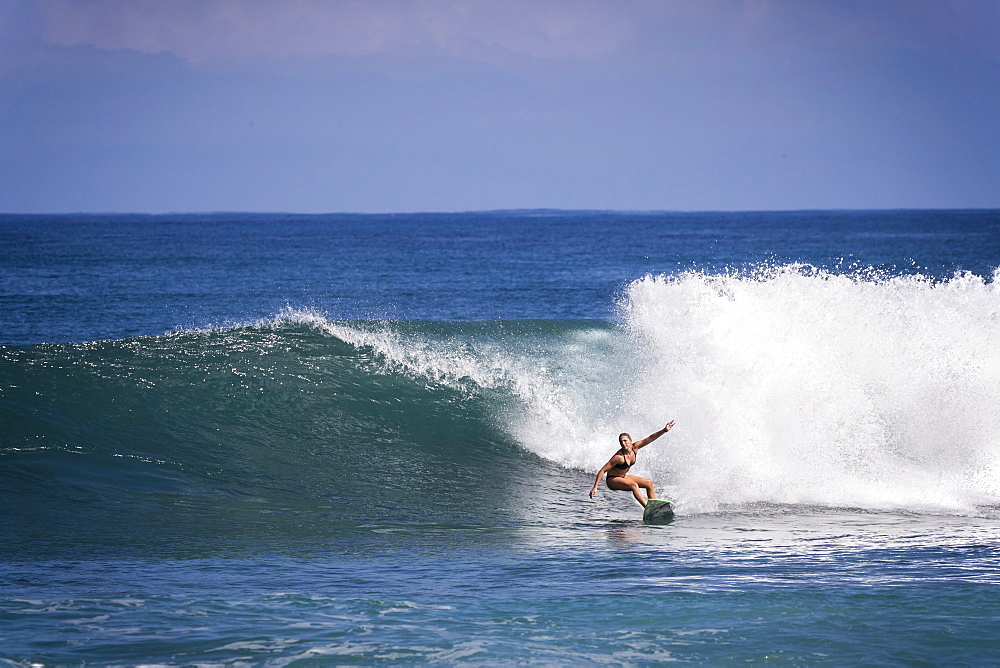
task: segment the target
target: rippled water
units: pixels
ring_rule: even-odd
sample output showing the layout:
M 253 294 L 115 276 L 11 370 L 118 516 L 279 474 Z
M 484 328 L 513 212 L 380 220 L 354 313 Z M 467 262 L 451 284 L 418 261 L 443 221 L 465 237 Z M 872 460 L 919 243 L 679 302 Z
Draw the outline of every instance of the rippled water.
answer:
M 642 664 L 672 660 L 721 664 L 748 661 L 806 664 L 991 664 L 1000 656 L 1000 291 L 1000 214 L 980 211 L 639 214 L 532 212 L 408 216 L 0 217 L 0 662 L 50 665 L 440 663 Z M 676 520 L 647 526 L 631 497 L 602 487 L 593 501 L 586 494 L 623 429 L 644 437 L 669 419 L 678 426 L 641 452 L 635 469 L 677 504 Z
M 151 662 L 269 662 L 280 665 L 303 659 L 327 659 L 334 662 L 530 660 L 559 663 L 640 663 L 672 659 L 713 662 L 774 659 L 830 664 L 919 662 L 947 654 L 953 662 L 981 663 L 1000 649 L 997 589 L 1000 520 L 984 518 L 957 518 L 784 507 L 679 518 L 668 526 L 644 526 L 622 509 L 591 513 L 623 517 L 569 521 L 565 526 L 420 528 L 374 527 L 350 545 L 322 546 L 276 553 L 170 559 L 67 559 L 8 563 L 2 611 L 5 656 L 52 663 L 129 662 L 139 657 Z

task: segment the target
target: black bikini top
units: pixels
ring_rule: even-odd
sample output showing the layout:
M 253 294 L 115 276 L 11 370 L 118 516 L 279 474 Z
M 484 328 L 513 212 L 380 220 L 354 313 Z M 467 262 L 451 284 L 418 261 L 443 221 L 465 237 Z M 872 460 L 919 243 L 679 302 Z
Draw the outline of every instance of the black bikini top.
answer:
M 627 470 L 633 466 L 634 466 L 637 458 L 637 453 L 632 461 L 633 462 L 629 463 L 626 455 L 622 455 L 624 460 L 624 462 L 620 464 L 616 464 L 612 467 Z

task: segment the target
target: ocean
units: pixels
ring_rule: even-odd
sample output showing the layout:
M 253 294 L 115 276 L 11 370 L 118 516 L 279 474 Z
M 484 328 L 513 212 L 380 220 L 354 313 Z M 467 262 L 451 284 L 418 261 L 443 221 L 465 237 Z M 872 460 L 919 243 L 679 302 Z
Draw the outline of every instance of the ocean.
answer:
M 609 212 L 542 210 L 404 215 L 0 215 L 0 663 L 7 665 L 228 665 L 455 664 L 644 665 L 674 661 L 721 665 L 746 662 L 821 665 L 995 665 L 1000 663 L 1000 211 Z M 652 479 L 677 510 L 672 522 L 647 526 L 632 495 L 605 488 L 588 498 L 596 473 L 616 450 L 619 431 L 646 437 L 672 419 L 677 426 L 640 452 L 634 472 Z

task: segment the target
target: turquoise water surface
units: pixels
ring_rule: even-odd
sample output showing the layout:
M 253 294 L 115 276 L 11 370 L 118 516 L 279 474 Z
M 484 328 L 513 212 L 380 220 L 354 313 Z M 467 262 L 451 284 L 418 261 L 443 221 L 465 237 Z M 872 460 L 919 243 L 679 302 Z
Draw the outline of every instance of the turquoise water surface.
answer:
M 1000 653 L 1000 213 L 988 211 L 833 212 L 688 214 L 538 211 L 406 216 L 0 216 L 0 661 L 14 665 L 457 663 L 644 664 L 675 660 L 717 664 L 750 661 L 802 664 L 991 664 Z M 671 418 L 677 427 L 640 452 L 635 472 L 653 479 L 678 512 L 669 525 L 644 525 L 634 499 L 601 486 L 595 500 L 586 495 L 621 431 L 645 437 Z

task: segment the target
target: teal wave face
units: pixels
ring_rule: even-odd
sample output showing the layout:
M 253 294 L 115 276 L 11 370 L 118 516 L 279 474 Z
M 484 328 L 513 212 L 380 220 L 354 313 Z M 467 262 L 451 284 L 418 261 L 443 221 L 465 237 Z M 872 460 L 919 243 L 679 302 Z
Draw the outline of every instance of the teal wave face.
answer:
M 362 341 L 348 342 L 313 323 L 280 320 L 251 326 L 117 341 L 7 348 L 0 352 L 1 412 L 5 430 L 0 447 L 0 494 L 7 509 L 2 520 L 10 549 L 36 549 L 51 540 L 113 550 L 129 544 L 157 545 L 221 540 L 244 541 L 325 536 L 389 517 L 394 523 L 504 523 L 495 499 L 504 496 L 504 486 L 529 480 L 541 460 L 523 452 L 499 424 L 511 403 L 505 388 L 450 370 L 418 373 Z M 393 331 L 403 345 L 439 340 L 461 348 L 463 338 L 499 340 L 503 335 L 542 338 L 564 329 L 590 326 L 552 323 L 442 324 L 399 324 Z M 385 326 L 341 324 L 356 335 L 386 336 Z

